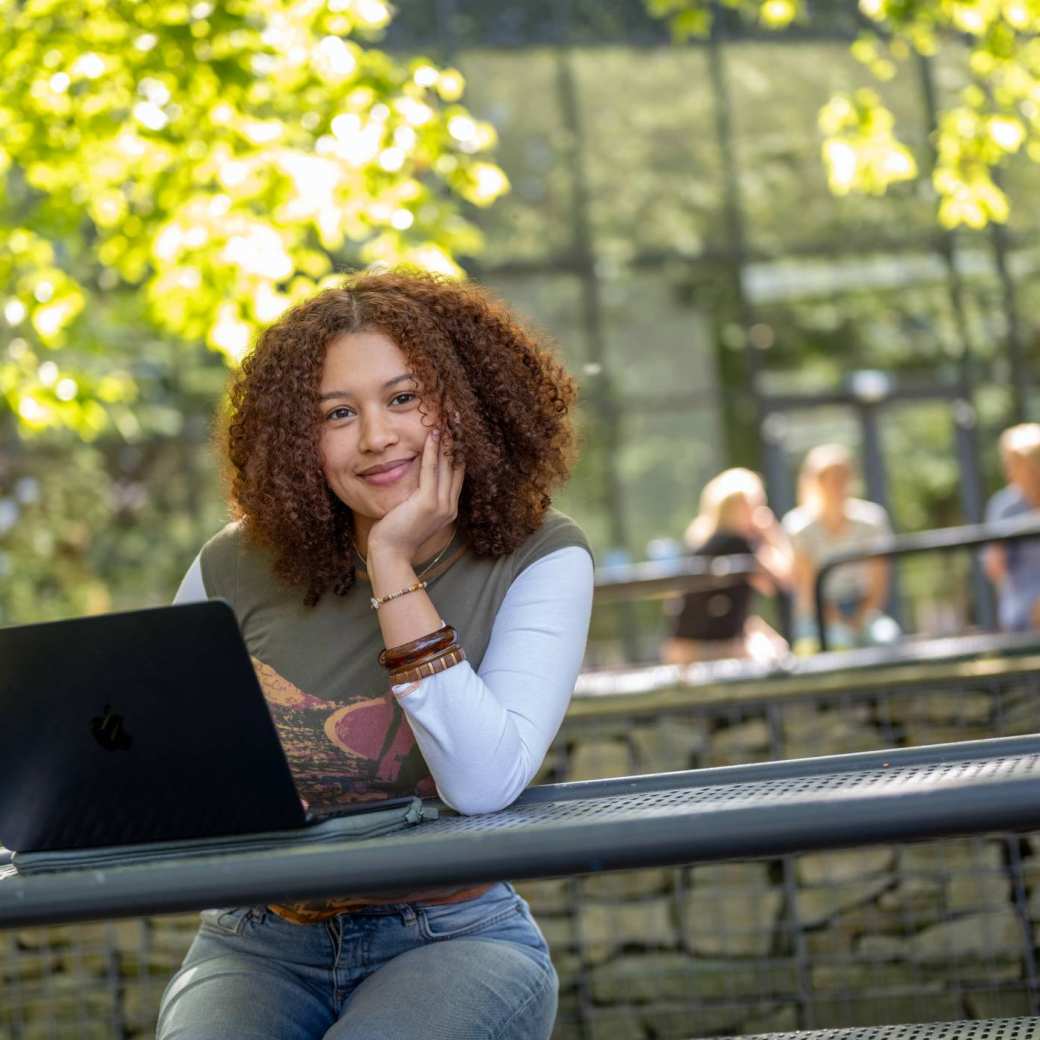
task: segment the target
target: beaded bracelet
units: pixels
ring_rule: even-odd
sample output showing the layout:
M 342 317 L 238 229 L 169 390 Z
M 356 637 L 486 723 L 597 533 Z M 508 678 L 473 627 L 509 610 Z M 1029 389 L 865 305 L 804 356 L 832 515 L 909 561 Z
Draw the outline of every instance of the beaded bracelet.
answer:
M 424 661 L 417 666 L 409 669 L 394 670 L 390 674 L 390 685 L 395 686 L 416 682 L 445 670 L 466 660 L 465 652 L 461 646 L 456 646 L 439 655 Z
M 383 650 L 378 654 L 378 661 L 380 665 L 390 670 L 413 666 L 428 655 L 432 655 L 445 651 L 457 642 L 458 634 L 452 626 L 446 624 L 435 631 L 419 637 L 413 641 Z
M 395 599 L 411 593 L 426 589 L 428 584 L 424 581 L 417 581 L 417 582 L 401 590 L 378 597 L 371 597 L 370 601 L 372 608 L 377 610 L 380 606 Z

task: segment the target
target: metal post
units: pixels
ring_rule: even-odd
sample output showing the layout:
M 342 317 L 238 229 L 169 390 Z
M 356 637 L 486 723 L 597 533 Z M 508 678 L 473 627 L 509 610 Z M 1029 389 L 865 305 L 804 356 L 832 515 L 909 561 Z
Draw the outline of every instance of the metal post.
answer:
M 1026 352 L 1017 302 L 1016 290 L 1008 264 L 1008 233 L 1005 225 L 994 221 L 990 225 L 994 261 L 1002 291 L 1003 310 L 1007 321 L 1006 351 L 1009 365 L 1012 406 L 1011 421 L 1016 424 L 1025 421 L 1029 415 L 1029 394 L 1031 379 L 1025 356 Z M 999 184 L 999 171 L 993 171 L 994 180 Z
M 862 469 L 867 497 L 890 513 L 888 489 L 880 431 L 878 406 L 875 402 L 856 401 L 855 405 L 861 429 L 862 445 Z
M 891 517 L 891 512 L 880 430 L 879 402 L 856 400 L 856 408 L 861 428 L 862 444 L 862 466 L 867 497 L 882 507 Z M 886 611 L 898 624 L 903 625 L 898 569 L 894 564 L 890 566 Z
M 763 457 L 763 474 L 766 486 L 769 490 L 769 502 L 777 516 L 781 517 L 796 504 L 796 494 L 786 461 L 785 439 L 787 424 L 786 420 L 778 411 L 766 415 L 760 426 Z M 781 590 L 776 597 L 777 620 L 780 633 L 791 643 L 793 636 L 793 606 L 791 593 Z
M 588 215 L 589 195 L 583 152 L 583 128 L 580 111 L 580 104 L 569 53 L 565 48 L 557 52 L 557 82 L 562 118 L 570 140 L 566 149 L 571 175 L 572 250 L 580 269 L 582 292 L 582 308 L 589 362 L 596 367 L 596 391 L 585 398 L 597 411 L 606 445 L 604 501 L 609 513 L 611 538 L 616 546 L 629 548 L 622 491 L 617 465 L 621 444 L 621 417 L 606 360 L 606 344 L 603 326 L 601 294 Z
M 780 412 L 770 412 L 761 424 L 761 436 L 763 448 L 763 474 L 767 486 L 770 490 L 769 498 L 772 509 L 779 518 L 797 505 L 796 489 L 787 462 L 786 438 L 787 422 Z
M 739 169 L 735 154 L 731 116 L 732 107 L 725 70 L 719 5 L 712 4 L 712 29 L 707 48 L 708 69 L 712 88 L 716 136 L 722 169 L 725 224 L 728 239 L 727 266 L 736 303 L 738 320 L 744 334 L 744 356 L 747 392 L 738 399 L 737 414 L 739 419 L 760 429 L 763 416 L 763 406 L 759 386 L 761 360 L 759 348 L 753 344 L 749 333 L 754 321 L 753 309 L 744 288 L 743 271 L 746 255 L 746 237 Z
M 623 440 L 622 427 L 623 417 L 606 360 L 606 341 L 603 323 L 599 276 L 596 269 L 594 244 L 589 219 L 589 193 L 583 153 L 584 140 L 579 97 L 568 49 L 560 48 L 556 57 L 558 93 L 563 123 L 568 132 L 568 143 L 565 149 L 571 172 L 572 249 L 580 270 L 582 290 L 582 308 L 589 361 L 595 368 L 595 391 L 585 397 L 595 411 L 604 448 L 604 476 L 603 501 L 607 512 L 610 537 L 614 547 L 630 549 L 623 494 L 618 465 Z M 638 628 L 632 604 L 624 602 L 618 606 L 620 618 L 620 640 L 627 660 L 636 661 L 639 655 Z
M 981 475 L 979 470 L 973 385 L 974 352 L 966 315 L 963 284 L 956 264 L 954 235 L 944 229 L 940 234 L 938 246 L 946 268 L 948 294 L 961 346 L 958 367 L 959 400 L 954 405 L 955 434 L 961 480 L 962 503 L 969 522 L 978 522 L 982 517 Z M 933 140 L 938 128 L 937 105 L 932 65 L 928 57 L 919 54 L 918 60 L 929 142 Z M 993 628 L 994 613 L 992 595 L 977 556 L 973 556 L 971 564 L 973 590 L 979 623 Z M 995 243 L 998 272 L 1005 261 L 1000 246 Z M 929 143 L 930 169 L 934 171 L 937 159 L 934 147 Z M 1009 350 L 1013 346 L 1009 338 Z
M 946 272 L 947 291 L 960 345 L 958 360 L 958 378 L 965 396 L 970 397 L 974 351 L 968 324 L 964 299 L 964 287 L 956 261 L 956 241 L 954 233 L 941 227 L 936 238 L 936 248 L 943 261 Z M 934 172 L 937 162 L 937 156 L 932 142 L 938 131 L 938 110 L 931 62 L 927 56 L 918 55 L 918 66 L 925 110 L 929 172 Z
M 983 490 L 977 462 L 977 423 L 976 410 L 969 400 L 959 399 L 954 402 L 953 410 L 955 442 L 961 476 L 960 487 L 962 508 L 969 522 L 978 523 L 983 520 L 984 508 Z M 971 582 L 976 609 L 976 622 L 983 628 L 993 630 L 996 626 L 996 615 L 992 589 L 984 573 L 978 552 L 970 555 Z

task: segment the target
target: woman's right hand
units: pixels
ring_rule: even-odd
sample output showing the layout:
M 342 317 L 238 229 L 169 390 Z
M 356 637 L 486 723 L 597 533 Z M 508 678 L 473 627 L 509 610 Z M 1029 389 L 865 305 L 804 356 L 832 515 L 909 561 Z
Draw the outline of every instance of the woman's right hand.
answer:
M 402 502 L 392 509 L 372 526 L 368 540 L 368 560 L 393 558 L 411 563 L 422 546 L 455 521 L 458 511 L 458 503 L 464 479 L 464 465 L 451 457 L 450 438 L 442 436 L 439 429 L 434 429 L 427 435 L 421 458 L 418 488 Z

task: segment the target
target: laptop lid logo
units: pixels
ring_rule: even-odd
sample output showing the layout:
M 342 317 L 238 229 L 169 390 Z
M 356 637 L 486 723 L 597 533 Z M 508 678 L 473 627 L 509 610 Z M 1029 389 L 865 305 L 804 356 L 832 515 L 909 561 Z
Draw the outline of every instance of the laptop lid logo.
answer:
M 132 737 L 125 729 L 123 716 L 111 710 L 111 705 L 105 704 L 102 715 L 93 717 L 90 724 L 91 732 L 94 738 L 101 747 L 108 751 L 129 750 L 132 743 Z

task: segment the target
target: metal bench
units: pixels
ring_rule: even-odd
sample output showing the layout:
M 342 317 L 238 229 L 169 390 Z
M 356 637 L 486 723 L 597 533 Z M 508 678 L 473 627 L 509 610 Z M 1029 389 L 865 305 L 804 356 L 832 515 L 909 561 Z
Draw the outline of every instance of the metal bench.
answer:
M 1040 1040 L 1040 1018 L 1015 1018 L 865 1027 L 766 1033 L 747 1036 L 742 1040 Z
M 547 877 L 645 866 L 755 858 L 815 850 L 1040 827 L 1040 736 L 1029 736 L 534 787 L 506 810 L 471 818 L 448 813 L 411 831 L 349 844 L 165 861 L 144 866 L 86 870 L 22 877 L 8 873 L 0 882 L 0 927 L 171 912 L 232 903 L 256 903 L 489 880 Z

